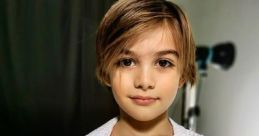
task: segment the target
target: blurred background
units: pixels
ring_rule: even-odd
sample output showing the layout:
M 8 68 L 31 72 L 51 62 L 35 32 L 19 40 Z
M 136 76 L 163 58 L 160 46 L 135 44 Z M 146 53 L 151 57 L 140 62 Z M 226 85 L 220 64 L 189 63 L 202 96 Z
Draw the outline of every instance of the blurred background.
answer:
M 112 117 L 115 111 L 112 97 L 109 92 L 100 86 L 96 80 L 95 75 L 95 35 L 96 29 L 102 17 L 112 3 L 112 1 L 106 0 L 61 0 L 0 0 L 0 72 L 0 135 L 69 135 L 74 136 L 79 135 L 83 135 L 87 133 Z
M 198 122 L 198 132 L 210 136 L 242 136 L 240 135 L 251 136 L 259 135 L 259 109 L 257 105 L 259 104 L 259 83 L 259 61 L 256 59 L 259 58 L 259 42 L 258 38 L 259 32 L 259 0 L 248 0 L 244 1 L 240 0 L 178 0 L 174 0 L 185 9 L 189 16 L 192 26 L 194 37 L 197 45 L 205 45 L 212 46 L 219 43 L 227 41 L 231 41 L 235 44 L 236 50 L 236 55 L 234 64 L 228 71 L 218 70 L 208 66 L 207 77 L 203 84 L 199 98 L 199 104 L 201 109 L 201 113 Z
M 109 91 L 98 84 L 95 77 L 95 35 L 97 27 L 101 19 L 114 0 L 36 0 L 0 0 L 0 135 L 64 135 L 73 136 L 86 134 L 102 124 L 117 114 L 116 105 Z M 236 48 L 235 62 L 229 70 L 220 70 L 208 65 L 206 78 L 200 90 L 198 103 L 200 110 L 197 127 L 198 132 L 208 136 L 223 136 L 244 135 L 250 136 L 259 135 L 259 106 L 259 84 L 259 64 L 257 58 L 259 58 L 259 42 L 258 38 L 259 32 L 259 0 L 194 0 L 173 0 L 185 9 L 189 17 L 197 46 L 202 45 L 210 48 L 219 43 L 230 41 L 234 43 Z M 170 109 L 170 114 L 177 122 L 181 124 L 181 96 L 183 91 L 180 90 L 175 102 Z

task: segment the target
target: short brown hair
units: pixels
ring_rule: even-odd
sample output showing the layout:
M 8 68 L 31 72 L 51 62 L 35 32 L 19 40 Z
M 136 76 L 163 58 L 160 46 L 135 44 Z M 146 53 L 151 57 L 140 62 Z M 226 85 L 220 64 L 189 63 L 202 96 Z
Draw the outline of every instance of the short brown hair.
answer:
M 113 4 L 106 14 L 101 22 L 97 32 L 96 44 L 96 48 L 97 62 L 96 71 L 97 79 L 104 85 L 109 84 L 109 74 L 112 68 L 116 56 L 120 55 L 127 44 L 138 36 L 142 33 L 158 25 L 168 26 L 171 31 L 176 43 L 176 48 L 179 54 L 180 70 L 182 75 L 182 79 L 186 82 L 190 82 L 192 86 L 196 81 L 195 51 L 195 46 L 189 22 L 185 14 L 179 6 L 174 3 L 164 0 L 120 0 Z

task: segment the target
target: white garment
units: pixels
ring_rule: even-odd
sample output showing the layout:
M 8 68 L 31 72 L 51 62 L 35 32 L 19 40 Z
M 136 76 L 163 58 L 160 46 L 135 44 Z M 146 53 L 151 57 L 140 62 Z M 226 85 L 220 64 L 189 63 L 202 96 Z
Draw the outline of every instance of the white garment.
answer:
M 115 117 L 104 124 L 90 133 L 85 136 L 110 136 L 112 132 L 112 130 L 115 125 L 118 121 L 118 119 L 119 118 Z M 172 124 L 174 132 L 174 136 L 202 136 L 192 131 L 188 130 L 183 127 L 179 125 L 170 118 L 170 123 Z

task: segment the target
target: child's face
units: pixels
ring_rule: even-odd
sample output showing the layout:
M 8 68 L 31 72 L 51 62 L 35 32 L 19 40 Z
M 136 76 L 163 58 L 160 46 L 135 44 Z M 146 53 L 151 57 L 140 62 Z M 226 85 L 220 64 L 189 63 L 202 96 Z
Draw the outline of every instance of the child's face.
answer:
M 177 93 L 180 84 L 180 79 L 181 75 L 178 68 L 178 54 L 170 32 L 163 28 L 159 27 L 149 31 L 140 36 L 136 42 L 133 45 L 126 49 L 125 53 L 120 56 L 113 71 L 110 74 L 110 83 L 113 93 L 115 99 L 123 113 L 127 113 L 131 117 L 137 120 L 142 121 L 147 121 L 152 120 L 163 114 L 166 114 L 169 107 L 172 103 Z

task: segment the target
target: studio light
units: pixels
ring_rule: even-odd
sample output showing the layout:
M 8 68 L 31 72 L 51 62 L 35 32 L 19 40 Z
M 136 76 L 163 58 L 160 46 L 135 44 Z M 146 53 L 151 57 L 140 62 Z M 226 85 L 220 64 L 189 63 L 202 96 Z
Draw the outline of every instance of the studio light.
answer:
M 197 46 L 196 55 L 196 61 L 198 66 L 198 70 L 202 70 L 201 71 L 207 70 L 208 63 L 209 64 L 211 64 L 217 68 L 225 70 L 229 69 L 232 65 L 234 61 L 235 55 L 235 48 L 233 43 L 231 42 L 226 42 L 224 43 L 220 43 L 215 45 L 211 47 L 203 46 Z
M 198 71 L 199 77 L 197 83 L 193 86 L 191 86 L 188 82 L 184 87 L 184 89 L 182 97 L 183 101 L 182 109 L 184 114 L 183 113 L 182 120 L 182 125 L 191 130 L 196 131 L 197 125 L 197 118 L 198 118 L 200 114 L 199 102 L 199 95 L 201 90 L 202 84 L 204 80 L 207 76 L 207 68 L 210 64 L 215 68 L 222 70 L 227 70 L 233 65 L 236 53 L 234 45 L 232 42 L 226 42 L 224 43 L 220 43 L 215 45 L 211 47 L 205 46 L 197 46 L 196 53 L 196 63 L 198 67 Z

